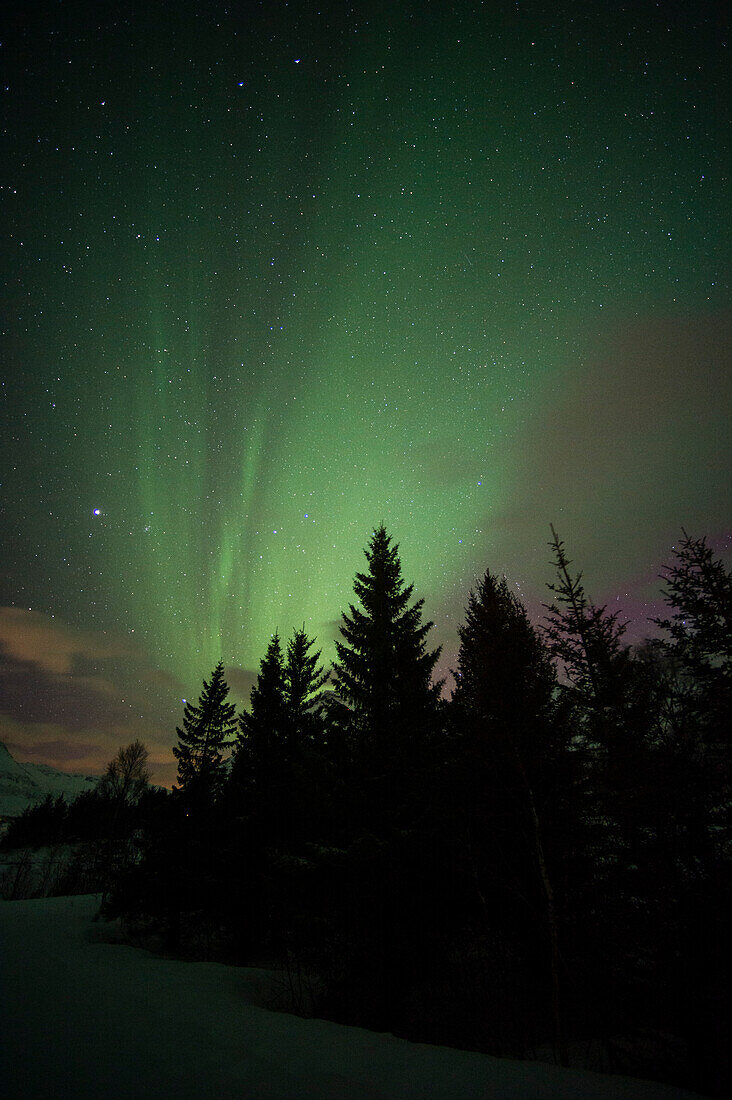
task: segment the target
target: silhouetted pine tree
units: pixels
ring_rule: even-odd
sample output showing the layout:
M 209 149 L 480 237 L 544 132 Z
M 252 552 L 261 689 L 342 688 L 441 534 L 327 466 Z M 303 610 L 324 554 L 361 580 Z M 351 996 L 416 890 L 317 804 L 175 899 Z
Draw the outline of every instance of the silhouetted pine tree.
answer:
M 565 1060 L 561 1023 L 559 921 L 553 883 L 555 865 L 562 862 L 558 848 L 570 842 L 569 830 L 576 832 L 577 818 L 569 812 L 574 795 L 575 776 L 565 728 L 557 720 L 553 699 L 555 675 L 551 660 L 517 596 L 510 591 L 506 582 L 487 572 L 469 598 L 464 625 L 459 628 L 460 646 L 453 707 L 461 739 L 464 777 L 459 799 L 466 817 L 473 874 L 488 924 L 514 939 L 528 969 L 529 985 L 537 970 L 545 969 L 551 987 L 551 1008 L 555 1041 Z M 546 943 L 546 949 L 535 958 L 535 943 Z M 529 1000 L 538 1000 L 533 987 L 528 990 Z
M 488 571 L 469 597 L 464 625 L 459 628 L 460 647 L 454 699 L 477 717 L 511 739 L 511 750 L 528 759 L 544 749 L 537 737 L 537 718 L 544 718 L 549 710 L 556 678 L 549 655 L 531 624 L 521 601 L 509 588 L 504 577 L 501 581 Z
M 252 815 L 255 800 L 259 811 L 275 802 L 275 787 L 292 738 L 293 726 L 287 700 L 284 662 L 279 636 L 275 632 L 261 661 L 257 681 L 251 690 L 249 708 L 244 710 L 239 717 L 239 728 L 232 763 L 232 783 L 237 791 L 237 798 L 246 814 Z
M 664 868 L 666 892 L 660 943 L 665 947 L 665 970 L 659 983 L 667 1005 L 677 1006 L 669 1025 L 682 1031 L 689 1045 L 697 1086 L 720 1097 L 728 1092 L 731 1071 L 729 1049 L 730 1010 L 724 981 L 732 963 L 726 926 L 732 898 L 729 852 L 732 827 L 732 774 L 730 770 L 730 733 L 732 726 L 732 574 L 702 538 L 694 539 L 684 531 L 672 565 L 663 570 L 668 616 L 654 620 L 668 635 L 649 647 L 662 689 L 664 703 L 656 801 L 661 822 L 658 864 Z
M 543 631 L 551 653 L 557 659 L 574 691 L 587 705 L 595 709 L 618 704 L 617 688 L 630 653 L 621 641 L 627 624 L 620 622 L 618 613 L 608 614 L 606 606 L 598 607 L 586 596 L 581 572 L 574 576 L 570 572 L 571 561 L 567 559 L 564 545 L 551 526 L 552 541 L 549 545 L 554 553 L 558 581 L 547 586 L 554 595 L 554 602 L 545 605 L 547 619 Z
M 291 723 L 291 737 L 289 759 L 289 797 L 291 820 L 290 843 L 300 850 L 305 839 L 312 840 L 320 834 L 322 822 L 330 810 L 329 791 L 333 778 L 326 751 L 324 722 L 325 690 L 329 675 L 319 663 L 321 651 L 312 652 L 314 644 L 303 628 L 295 631 L 288 644 L 284 669 L 285 695 Z
M 204 682 L 198 705 L 186 702 L 182 727 L 176 729 L 180 742 L 172 750 L 178 762 L 178 789 L 191 806 L 214 799 L 220 791 L 226 776 L 222 753 L 232 742 L 236 725 L 235 704 L 227 702 L 229 689 L 224 677 L 223 663 L 219 662 L 212 674 L 210 682 Z
M 274 949 L 271 940 L 284 916 L 276 910 L 273 868 L 279 851 L 289 834 L 292 807 L 289 795 L 290 759 L 293 725 L 286 697 L 285 667 L 279 635 L 275 633 L 269 643 L 247 706 L 239 716 L 239 728 L 233 754 L 227 798 L 231 827 L 227 843 L 232 847 L 228 862 L 234 873 L 229 883 L 229 921 L 233 928 L 236 951 L 244 961 L 253 950 Z
M 557 583 L 548 585 L 555 598 L 548 611 L 544 633 L 549 649 L 567 678 L 560 690 L 572 711 L 579 757 L 585 765 L 586 799 L 585 804 L 588 874 L 584 884 L 577 883 L 575 910 L 584 914 L 571 941 L 578 957 L 573 971 L 587 980 L 585 1011 L 590 1003 L 600 1011 L 599 1029 L 617 1028 L 620 1018 L 627 1027 L 643 1016 L 644 1008 L 655 995 L 656 922 L 662 918 L 661 900 L 652 883 L 657 880 L 659 817 L 659 800 L 655 795 L 659 717 L 656 694 L 647 668 L 621 640 L 626 624 L 586 597 L 581 574 L 573 575 L 563 545 L 552 527 Z
M 382 526 L 375 531 L 365 552 L 368 564 L 368 572 L 355 574 L 354 590 L 361 606 L 350 605 L 340 628 L 343 641 L 336 641 L 337 658 L 332 677 L 335 698 L 341 703 L 340 718 L 348 730 L 359 769 L 377 775 L 396 765 L 403 768 L 408 759 L 414 767 L 434 726 L 441 686 L 430 681 L 441 649 L 427 650 L 426 639 L 433 623 L 422 623 L 423 599 L 410 604 L 414 585 L 404 586 L 398 549 Z
M 166 901 L 167 940 L 171 950 L 194 947 L 195 952 L 206 956 L 213 928 L 218 923 L 226 892 L 222 836 L 223 794 L 227 771 L 222 752 L 232 743 L 236 723 L 235 704 L 227 702 L 229 689 L 224 677 L 223 662 L 218 662 L 209 681 L 205 681 L 197 706 L 186 702 L 182 727 L 177 728 L 179 743 L 173 749 L 178 765 L 178 784 L 158 851 L 151 848 L 150 867 L 165 854 L 166 861 L 164 894 Z
M 654 620 L 670 637 L 662 645 L 667 658 L 677 671 L 676 699 L 697 727 L 707 752 L 716 758 L 720 771 L 725 773 L 726 794 L 730 794 L 729 750 L 732 731 L 732 574 L 720 559 L 716 559 L 705 538 L 694 539 L 684 531 L 674 564 L 664 569 L 662 577 L 666 584 L 664 596 L 670 612 L 667 617 Z
M 669 618 L 653 620 L 668 631 L 689 662 L 704 667 L 718 667 L 728 678 L 732 673 L 732 572 L 728 571 L 721 559 L 716 559 L 705 538 L 694 539 L 684 531 L 680 547 L 675 549 L 676 563 L 663 569 L 662 578 L 667 586 L 664 595 L 671 612 Z
M 439 892 L 429 831 L 428 759 L 440 721 L 439 686 L 430 681 L 440 650 L 428 650 L 426 640 L 432 624 L 422 622 L 423 600 L 412 602 L 413 587 L 404 583 L 398 551 L 382 525 L 373 535 L 366 550 L 368 570 L 355 576 L 354 590 L 359 602 L 344 614 L 328 706 L 328 746 L 335 771 L 333 829 L 313 872 L 322 885 L 318 918 L 322 931 L 320 966 L 333 974 L 330 990 L 334 1008 L 342 1018 L 375 1026 L 396 1026 L 401 1008 L 434 939 L 433 918 Z
M 566 678 L 563 688 L 578 709 L 586 749 L 596 775 L 612 795 L 615 811 L 630 813 L 630 805 L 646 770 L 653 717 L 632 661 L 631 648 L 621 641 L 627 624 L 619 621 L 618 613 L 608 613 L 606 606 L 598 607 L 586 596 L 581 573 L 572 576 L 563 544 L 552 527 L 552 543 L 558 580 L 548 586 L 555 600 L 545 605 L 547 616 L 543 630 L 549 652 L 556 659 Z
M 730 771 L 730 740 L 732 736 L 732 574 L 720 559 L 716 559 L 705 538 L 694 539 L 685 532 L 674 565 L 665 568 L 661 577 L 667 584 L 664 596 L 671 614 L 653 621 L 670 635 L 658 643 L 665 668 L 674 678 L 667 682 L 673 701 L 668 730 L 673 744 L 688 757 L 693 756 L 704 772 L 709 806 L 708 830 L 721 849 L 729 842 L 732 777 Z
M 315 725 L 324 704 L 325 694 L 323 690 L 330 676 L 319 663 L 321 651 L 310 653 L 315 640 L 309 638 L 304 628 L 295 631 L 288 644 L 286 661 L 284 669 L 285 694 L 295 728 L 300 736 L 311 737 L 315 735 Z
M 232 784 L 240 812 L 252 814 L 255 801 L 259 806 L 259 814 L 266 804 L 273 808 L 277 805 L 279 815 L 287 810 L 279 802 L 283 789 L 294 782 L 296 769 L 303 761 L 319 734 L 323 691 L 328 675 L 319 664 L 320 652 L 310 653 L 313 643 L 304 630 L 297 630 L 288 644 L 286 660 L 277 633 L 273 637 L 261 662 L 257 681 L 251 692 L 249 709 L 242 712 L 232 767 Z

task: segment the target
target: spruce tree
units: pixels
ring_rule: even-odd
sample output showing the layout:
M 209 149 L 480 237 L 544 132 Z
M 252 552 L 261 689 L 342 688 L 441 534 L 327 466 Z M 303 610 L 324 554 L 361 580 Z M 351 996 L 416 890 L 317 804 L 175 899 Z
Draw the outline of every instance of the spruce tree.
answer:
M 553 706 L 555 675 L 549 656 L 519 599 L 506 584 L 488 571 L 469 597 L 465 624 L 459 628 L 460 645 L 453 709 L 461 743 L 464 774 L 458 796 L 469 839 L 463 848 L 471 852 L 469 872 L 476 883 L 487 923 L 510 939 L 519 935 L 519 953 L 528 957 L 535 942 L 534 913 L 540 912 L 547 973 L 550 977 L 552 1018 L 555 1041 L 563 1062 L 566 1058 L 561 1027 L 559 924 L 553 881 L 552 856 L 557 864 L 557 834 L 569 833 L 567 805 L 573 778 L 567 743 Z M 529 973 L 537 968 L 527 962 Z
M 268 786 L 282 778 L 283 771 L 301 759 L 308 742 L 313 742 L 318 734 L 320 713 L 324 700 L 323 688 L 329 677 L 319 664 L 320 652 L 310 653 L 314 641 L 308 637 L 304 629 L 295 631 L 288 645 L 285 660 L 278 634 L 274 635 L 261 662 L 257 681 L 251 692 L 249 709 L 242 712 L 232 771 L 233 784 L 239 788 L 239 802 L 246 787 L 251 795 L 254 788 L 266 795 Z
M 314 640 L 309 638 L 304 628 L 295 631 L 288 644 L 286 661 L 284 669 L 285 693 L 294 724 L 299 732 L 312 734 L 314 721 L 322 708 L 324 701 L 323 689 L 328 681 L 330 675 L 318 663 L 321 656 L 321 651 L 310 653 Z
M 182 727 L 176 728 L 180 743 L 172 749 L 178 763 L 178 790 L 192 803 L 209 800 L 218 795 L 226 775 L 226 767 L 223 761 L 222 751 L 232 743 L 236 725 L 235 704 L 227 702 L 229 689 L 224 677 L 223 663 L 219 662 L 213 672 L 209 682 L 204 681 L 198 705 L 186 702 Z
M 287 648 L 286 660 L 278 634 L 273 635 L 262 661 L 247 709 L 242 712 L 228 790 L 232 827 L 233 859 L 238 870 L 230 898 L 243 956 L 254 943 L 267 943 L 279 951 L 289 935 L 293 902 L 289 853 L 298 852 L 298 867 L 302 864 L 301 853 L 305 839 L 311 839 L 312 819 L 321 809 L 316 800 L 312 758 L 319 728 L 320 693 L 326 679 L 318 663 L 320 653 L 311 654 L 312 643 L 304 630 L 296 631 Z
M 279 635 L 275 632 L 261 661 L 257 681 L 251 691 L 249 708 L 242 712 L 239 719 L 239 728 L 232 766 L 232 780 L 242 794 L 245 788 L 250 798 L 254 791 L 268 795 L 268 789 L 274 781 L 279 762 L 286 753 L 291 736 L 292 725 L 286 697 L 285 668 Z
M 552 546 L 558 582 L 547 585 L 555 598 L 551 604 L 544 604 L 547 614 L 543 631 L 548 650 L 564 674 L 563 692 L 574 711 L 581 748 L 587 761 L 596 790 L 595 802 L 599 817 L 622 819 L 632 830 L 642 806 L 642 786 L 649 769 L 654 717 L 644 669 L 633 660 L 631 648 L 622 641 L 627 623 L 620 621 L 618 613 L 609 613 L 606 606 L 596 606 L 586 593 L 581 572 L 573 576 L 563 544 L 552 527 Z
M 728 680 L 732 675 L 732 574 L 720 559 L 716 559 L 705 538 L 695 539 L 683 531 L 683 538 L 675 554 L 675 564 L 664 568 L 662 578 L 667 585 L 664 596 L 671 613 L 669 617 L 653 620 L 668 632 L 687 661 L 698 668 L 718 667 Z
M 604 992 L 593 1001 L 605 1016 L 597 1025 L 609 1029 L 617 1026 L 629 1004 L 638 1004 L 652 996 L 654 955 L 657 944 L 656 922 L 662 918 L 662 907 L 651 891 L 658 867 L 659 802 L 652 794 L 657 778 L 657 709 L 648 669 L 622 640 L 625 624 L 603 606 L 597 607 L 586 594 L 581 574 L 573 575 L 562 543 L 552 527 L 557 583 L 548 585 L 556 600 L 547 606 L 548 618 L 544 633 L 549 649 L 566 675 L 560 691 L 569 708 L 576 733 L 575 746 L 583 772 L 587 878 L 575 888 L 575 912 L 585 911 L 584 921 L 576 921 L 573 943 L 582 959 L 575 965 Z
M 701 781 L 700 798 L 708 802 L 707 827 L 696 831 L 707 835 L 707 844 L 713 838 L 721 850 L 728 845 L 732 826 L 732 772 L 730 768 L 730 732 L 732 728 L 732 574 L 720 559 L 716 559 L 705 538 L 694 539 L 685 532 L 674 565 L 665 568 L 662 577 L 667 586 L 664 595 L 669 611 L 668 617 L 652 620 L 669 635 L 657 644 L 667 664 L 675 671 L 666 744 L 678 760 L 686 758 L 687 786 L 690 772 L 697 771 Z
M 660 756 L 664 780 L 659 800 L 666 813 L 662 850 L 672 883 L 662 925 L 670 946 L 668 971 L 671 999 L 683 1007 L 685 1037 L 700 1072 L 699 1086 L 705 1093 L 723 1095 L 729 1079 L 729 1014 L 718 1010 L 728 997 L 724 979 L 729 972 L 729 937 L 727 928 L 730 903 L 729 853 L 732 849 L 732 770 L 730 766 L 730 733 L 732 725 L 732 574 L 703 538 L 693 538 L 685 530 L 673 563 L 663 570 L 667 616 L 653 621 L 667 633 L 655 644 L 664 669 L 667 703 Z
M 340 945 L 335 967 L 339 977 L 328 992 L 346 1019 L 369 1026 L 393 1026 L 394 1013 L 420 975 L 437 939 L 434 915 L 439 908 L 430 812 L 430 752 L 437 739 L 440 687 L 430 681 L 440 650 L 428 650 L 426 640 L 433 623 L 422 621 L 423 600 L 412 601 L 413 587 L 404 583 L 398 551 L 382 525 L 374 532 L 365 553 L 368 568 L 355 576 L 354 589 L 357 600 L 343 617 L 328 702 L 328 753 L 334 775 L 331 832 L 316 858 L 315 879 L 325 885 L 315 919 L 324 932 L 320 940 L 321 964 L 334 971 L 334 947 Z
M 365 552 L 369 570 L 355 575 L 354 590 L 361 607 L 351 604 L 340 628 L 343 641 L 336 641 L 337 660 L 333 669 L 334 698 L 341 704 L 340 717 L 351 733 L 354 749 L 363 766 L 379 770 L 398 760 L 404 763 L 409 754 L 419 750 L 419 739 L 428 736 L 436 714 L 441 686 L 430 681 L 441 649 L 427 650 L 426 638 L 434 623 L 422 621 L 423 599 L 410 604 L 414 585 L 404 585 L 398 549 L 382 525 L 375 531 Z
M 555 677 L 549 655 L 530 623 L 523 604 L 509 589 L 505 578 L 500 580 L 488 570 L 474 592 L 470 593 L 465 622 L 459 629 L 460 646 L 455 698 L 487 720 L 499 723 L 504 732 L 511 735 L 518 750 L 524 752 L 524 740 L 535 732 L 536 720 L 545 714 L 550 704 Z
M 554 602 L 544 605 L 547 612 L 544 634 L 551 654 L 558 661 L 574 690 L 588 706 L 597 707 L 618 704 L 617 690 L 630 652 L 621 642 L 627 623 L 619 621 L 618 613 L 608 614 L 606 606 L 598 607 L 586 595 L 581 572 L 574 577 L 570 571 L 571 561 L 567 558 L 564 545 L 551 526 L 552 538 L 550 546 L 554 553 L 557 582 L 547 586 L 554 595 Z
M 659 644 L 667 662 L 676 670 L 673 713 L 676 720 L 676 738 L 680 732 L 686 743 L 696 741 L 700 753 L 711 762 L 710 778 L 716 773 L 719 800 L 729 808 L 732 781 L 729 764 L 730 734 L 732 727 L 732 574 L 721 559 L 717 559 L 704 538 L 694 539 L 684 531 L 680 546 L 675 551 L 675 563 L 663 569 L 662 578 L 667 585 L 663 593 L 669 612 L 668 616 L 652 620 L 668 634 Z

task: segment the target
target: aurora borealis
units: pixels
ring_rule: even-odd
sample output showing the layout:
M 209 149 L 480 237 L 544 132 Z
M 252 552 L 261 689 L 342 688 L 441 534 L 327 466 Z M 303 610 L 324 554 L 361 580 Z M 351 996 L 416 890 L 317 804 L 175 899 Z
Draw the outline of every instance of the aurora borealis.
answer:
M 658 573 L 682 527 L 729 546 L 729 335 L 724 138 L 724 27 L 716 4 L 405 4 L 271 3 L 89 6 L 51 2 L 3 16 L 2 249 L 2 525 L 0 735 L 19 756 L 65 767 L 99 769 L 122 742 L 146 739 L 161 782 L 174 776 L 170 747 L 183 696 L 196 694 L 219 657 L 241 699 L 275 628 L 285 638 L 303 622 L 327 655 L 371 529 L 382 520 L 399 543 L 405 574 L 424 601 L 448 669 L 469 588 L 487 567 L 507 574 L 537 615 L 551 574 L 546 541 L 553 521 L 596 601 L 614 601 L 636 619 L 654 612 Z

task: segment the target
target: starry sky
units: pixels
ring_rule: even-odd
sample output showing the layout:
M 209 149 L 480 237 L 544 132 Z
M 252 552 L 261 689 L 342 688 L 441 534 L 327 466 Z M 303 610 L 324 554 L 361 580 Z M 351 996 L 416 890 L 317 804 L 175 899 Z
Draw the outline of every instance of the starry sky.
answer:
M 93 773 L 135 736 L 149 744 L 157 781 L 172 782 L 175 724 L 220 657 L 237 701 L 245 699 L 270 636 L 304 625 L 328 657 L 371 531 L 382 521 L 399 542 L 404 572 L 434 623 L 443 674 L 452 666 L 468 591 L 486 568 L 506 574 L 537 619 L 552 573 L 547 543 L 553 522 L 593 596 L 634 619 L 628 638 L 641 638 L 658 606 L 659 572 L 684 526 L 725 552 L 730 547 L 730 386 L 726 154 L 725 26 L 717 3 L 325 2 L 79 4 L 46 1 L 2 14 L 1 239 L 0 735 L 17 757 Z

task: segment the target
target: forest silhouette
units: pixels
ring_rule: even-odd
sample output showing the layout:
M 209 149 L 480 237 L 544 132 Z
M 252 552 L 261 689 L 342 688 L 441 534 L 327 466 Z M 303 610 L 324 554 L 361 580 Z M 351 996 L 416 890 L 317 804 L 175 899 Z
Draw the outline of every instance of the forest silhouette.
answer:
M 553 1057 L 567 1065 L 581 1043 L 601 1046 L 604 1069 L 662 1079 L 722 1096 L 729 1085 L 725 977 L 729 965 L 730 711 L 732 576 L 704 539 L 684 534 L 662 575 L 666 615 L 653 623 L 655 636 L 635 648 L 623 642 L 625 623 L 592 601 L 552 527 L 555 574 L 543 623 L 536 627 L 507 580 L 487 571 L 468 595 L 451 698 L 432 678 L 440 651 L 429 647 L 431 624 L 404 578 L 397 546 L 382 525 L 369 540 L 329 671 L 304 627 L 284 644 L 276 633 L 267 648 L 247 707 L 237 716 L 221 662 L 204 681 L 199 700 L 187 703 L 177 737 L 178 780 L 172 792 L 149 787 L 144 745 L 121 749 L 97 789 L 69 804 L 50 798 L 11 823 L 4 847 L 82 841 L 75 885 L 103 891 L 102 916 L 122 919 L 131 937 L 177 956 L 284 968 L 294 1009 L 423 1041 L 516 1057 Z

